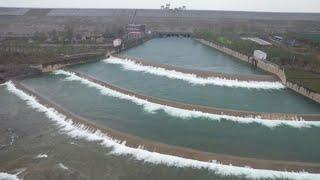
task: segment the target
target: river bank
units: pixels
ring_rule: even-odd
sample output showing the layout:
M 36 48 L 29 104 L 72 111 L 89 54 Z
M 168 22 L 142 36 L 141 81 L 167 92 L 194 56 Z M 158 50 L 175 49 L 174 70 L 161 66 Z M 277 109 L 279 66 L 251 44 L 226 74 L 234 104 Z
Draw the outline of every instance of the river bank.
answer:
M 50 107 L 54 108 L 59 112 L 68 117 L 68 119 L 72 119 L 72 124 L 77 127 L 87 129 L 85 130 L 94 133 L 98 131 L 101 133 L 106 134 L 110 137 L 115 141 L 119 143 L 125 142 L 123 145 L 134 148 L 139 148 L 143 147 L 142 150 L 150 150 L 165 154 L 206 162 L 210 161 L 215 160 L 220 163 L 225 164 L 232 164 L 236 166 L 249 166 L 253 168 L 261 169 L 265 169 L 299 171 L 302 169 L 306 170 L 310 172 L 319 173 L 319 165 L 311 163 L 295 162 L 283 161 L 267 160 L 251 158 L 247 158 L 211 153 L 185 148 L 179 147 L 151 141 L 114 130 L 107 127 L 96 124 L 92 121 L 76 115 L 64 109 L 64 108 L 48 99 L 42 96 L 30 87 L 24 84 L 20 84 L 19 82 L 15 81 L 15 85 L 20 89 L 27 93 L 36 97 L 40 103 Z
M 190 110 L 192 111 L 206 113 L 219 116 L 229 116 L 236 119 L 235 121 L 243 121 L 237 118 L 252 118 L 253 121 L 258 122 L 264 123 L 268 124 L 268 122 L 275 123 L 279 120 L 286 120 L 290 125 L 290 121 L 291 122 L 295 123 L 301 120 L 303 120 L 302 122 L 308 121 L 313 122 L 319 121 L 320 119 L 319 115 L 299 114 L 295 114 L 273 113 L 269 113 L 242 111 L 227 109 L 210 107 L 198 105 L 186 104 L 178 102 L 147 96 L 130 91 L 113 85 L 99 80 L 87 74 L 74 70 L 68 70 L 76 75 L 92 82 L 103 86 L 109 89 L 144 100 L 147 98 L 148 102 L 170 107 L 186 110 Z
M 209 71 L 205 71 L 189 69 L 175 66 L 166 64 L 162 64 L 151 61 L 147 61 L 141 58 L 137 58 L 129 56 L 121 55 L 116 54 L 118 55 L 113 55 L 113 56 L 123 60 L 125 61 L 128 60 L 140 65 L 149 66 L 158 68 L 162 68 L 167 70 L 171 70 L 183 73 L 192 74 L 194 74 L 199 77 L 206 78 L 210 78 L 214 77 L 228 79 L 232 80 L 249 81 L 258 81 L 275 82 L 279 80 L 274 76 L 272 75 L 252 75 L 234 74 L 222 73 Z
M 257 66 L 258 68 L 270 73 L 271 74 L 273 74 L 279 78 L 285 86 L 294 91 L 316 102 L 320 103 L 320 93 L 311 91 L 305 87 L 302 86 L 291 82 L 287 79 L 284 69 L 281 68 L 277 65 L 273 63 L 266 61 L 259 60 L 258 62 L 257 60 Z M 233 50 L 202 39 L 195 39 L 199 42 L 208 46 L 240 60 L 244 62 L 250 63 L 249 58 L 247 55 L 245 55 Z
M 97 60 L 102 57 L 106 57 L 104 52 L 89 52 L 87 53 L 82 53 L 62 56 L 52 57 L 45 57 L 40 61 L 40 58 L 38 59 L 34 59 L 35 62 L 39 61 L 41 62 L 37 63 L 35 63 L 29 64 L 28 62 L 22 63 L 17 62 L 13 62 L 9 64 L 1 64 L 0 67 L 0 82 L 4 83 L 6 81 L 12 79 L 38 75 L 42 73 L 43 72 L 47 72 L 50 68 L 57 67 L 64 67 L 64 66 L 76 64 L 81 63 L 91 62 L 92 61 Z
M 12 56 L 8 57 L 3 57 L 5 61 L 0 64 L 0 83 L 6 82 L 7 80 L 20 78 L 25 77 L 38 75 L 44 72 L 48 72 L 68 66 L 73 65 L 87 63 L 97 61 L 107 56 L 115 54 L 115 53 L 129 49 L 144 43 L 153 37 L 146 37 L 144 38 L 125 41 L 124 40 L 122 48 L 118 49 L 113 47 L 108 47 L 103 51 L 100 50 L 80 53 L 71 54 L 63 55 L 51 55 L 27 56 L 23 55 L 22 57 L 16 57 Z
M 195 153 L 191 148 L 190 151 L 186 151 L 185 148 L 182 148 L 164 144 L 163 146 L 157 141 L 150 141 L 145 139 L 141 139 L 141 141 L 136 141 L 132 140 L 133 136 L 129 133 L 125 135 L 121 136 L 123 131 L 113 133 L 109 133 L 114 129 L 107 128 L 110 126 L 103 126 L 91 121 L 95 119 L 88 118 L 87 122 L 88 124 L 81 123 L 85 121 L 80 121 L 82 117 L 79 117 L 80 120 L 73 123 L 74 127 L 80 128 L 85 130 L 93 135 L 100 134 L 101 130 L 105 136 L 110 137 L 119 144 L 121 144 L 121 147 L 126 147 L 133 148 L 128 152 L 122 152 L 123 154 L 128 153 L 147 152 L 151 153 L 146 155 L 141 153 L 137 154 L 141 156 L 134 155 L 139 160 L 144 160 L 148 162 L 154 162 L 154 158 L 165 164 L 168 161 L 164 161 L 162 157 L 168 154 L 171 161 L 175 162 L 175 158 L 185 157 L 189 161 L 199 163 L 199 162 L 195 160 L 200 160 L 200 163 L 204 163 L 211 164 L 218 164 L 218 171 L 220 171 L 221 167 L 229 169 L 231 167 L 242 168 L 248 171 L 252 171 L 251 175 L 257 172 L 264 172 L 266 174 L 272 173 L 268 170 L 261 170 L 264 169 L 270 169 L 286 171 L 288 170 L 297 171 L 305 170 L 311 172 L 317 172 L 319 168 L 318 162 L 312 163 L 303 163 L 306 161 L 297 162 L 272 160 L 271 161 L 267 160 L 251 158 L 244 158 L 240 157 L 228 156 L 222 154 L 218 154 L 210 153 L 208 155 L 204 152 L 200 151 L 200 154 Z M 56 99 L 51 99 L 55 101 L 53 102 L 49 99 L 45 98 L 49 96 L 40 97 L 43 96 L 36 91 L 31 89 L 32 85 L 26 89 L 18 85 L 17 87 L 23 90 L 28 93 L 28 94 L 38 98 L 40 103 L 46 105 L 47 107 L 51 107 L 55 108 L 59 112 L 65 115 L 74 112 L 78 112 L 77 110 L 75 111 L 69 112 L 63 103 L 58 103 L 64 106 L 62 107 L 58 107 L 59 105 L 55 104 Z M 77 119 L 76 115 L 68 115 L 66 118 Z M 63 161 L 62 167 L 71 167 Z M 213 159 L 218 161 L 216 162 L 207 162 Z M 279 172 L 271 172 L 277 174 L 288 172 Z M 236 166 L 229 166 L 224 164 L 232 164 Z M 182 164 L 174 164 L 173 166 L 179 166 Z M 57 85 L 54 83 L 50 83 L 54 86 Z M 77 153 L 72 151 L 64 151 L 66 152 L 70 152 Z M 246 166 L 249 166 L 253 168 L 247 168 Z M 87 102 L 87 104 L 92 105 L 91 103 Z M 102 130 L 107 127 L 106 131 Z M 164 148 L 168 145 L 168 149 Z M 119 152 L 119 151 L 116 147 L 116 151 Z M 142 154 L 145 155 L 141 158 L 141 157 Z M 30 92 L 27 92 L 29 88 Z M 280 169 L 276 169 L 277 166 Z M 82 126 L 84 124 L 87 126 Z M 122 144 L 120 143 L 126 141 Z M 119 134 L 119 138 L 117 137 Z M 205 155 L 201 154 L 205 153 Z M 233 172 L 235 171 L 229 170 Z M 292 174 L 289 172 L 291 176 Z M 251 169 L 256 168 L 258 169 Z

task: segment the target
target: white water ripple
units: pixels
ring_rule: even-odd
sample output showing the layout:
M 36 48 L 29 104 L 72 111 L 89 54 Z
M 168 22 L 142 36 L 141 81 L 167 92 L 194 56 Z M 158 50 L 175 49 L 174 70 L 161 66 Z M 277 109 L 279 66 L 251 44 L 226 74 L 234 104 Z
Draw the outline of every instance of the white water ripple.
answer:
M 15 87 L 15 86 L 11 81 L 6 83 L 7 90 L 26 102 L 27 105 L 39 112 L 45 113 L 48 118 L 56 123 L 60 128 L 62 132 L 74 138 L 83 138 L 89 141 L 95 141 L 108 148 L 113 148 L 111 153 L 115 155 L 130 155 L 139 160 L 150 163 L 157 164 L 163 164 L 168 166 L 184 168 L 189 167 L 199 169 L 205 168 L 214 172 L 215 174 L 223 176 L 243 176 L 249 179 L 277 179 L 281 178 L 285 179 L 304 180 L 311 179 L 309 180 L 320 179 L 320 174 L 310 173 L 304 171 L 300 172 L 291 172 L 259 169 L 255 169 L 248 167 L 239 167 L 231 165 L 225 165 L 215 162 L 217 161 L 208 162 L 200 161 L 154 152 L 139 148 L 132 148 L 127 146 L 123 143 L 109 137 L 105 134 L 98 131 L 90 131 L 87 127 L 82 124 L 74 125 L 71 119 L 69 119 L 64 115 L 58 112 L 53 108 L 46 107 L 46 106 L 39 103 L 36 98 Z M 2 174 L 2 176 L 8 174 Z M 0 178 L 1 180 L 1 173 Z
M 36 157 L 37 159 L 48 158 L 48 155 L 46 154 L 38 154 Z
M 167 105 L 163 105 L 154 103 L 147 100 L 136 98 L 138 97 L 128 95 L 111 89 L 78 76 L 71 72 L 66 71 L 62 70 L 58 70 L 53 73 L 67 76 L 65 80 L 73 81 L 77 81 L 88 86 L 88 87 L 92 87 L 100 91 L 101 94 L 104 95 L 114 97 L 121 99 L 130 101 L 138 105 L 143 106 L 144 110 L 150 113 L 154 113 L 158 110 L 162 110 L 168 114 L 175 117 L 184 118 L 197 118 L 201 117 L 204 118 L 208 118 L 211 120 L 219 121 L 223 119 L 226 120 L 230 120 L 235 122 L 248 124 L 249 123 L 257 123 L 271 128 L 285 124 L 294 127 L 298 128 L 305 127 L 320 126 L 320 121 L 315 121 L 293 120 L 272 120 L 264 119 L 257 117 L 242 117 L 220 114 L 214 114 L 193 110 L 189 110 L 172 107 Z
M 11 174 L 4 172 L 0 172 L 0 180 L 20 180 L 17 175 L 18 174 Z
M 59 163 L 59 167 L 64 170 L 69 170 L 69 168 L 62 163 Z
M 184 73 L 173 70 L 169 70 L 164 68 L 144 65 L 135 62 L 129 59 L 122 59 L 115 57 L 111 57 L 104 60 L 105 63 L 112 64 L 117 64 L 122 66 L 126 70 L 148 73 L 154 75 L 167 77 L 168 78 L 182 80 L 195 85 L 205 85 L 210 84 L 218 86 L 235 87 L 253 89 L 282 89 L 286 87 L 280 82 L 253 81 L 247 81 L 233 80 L 224 78 L 214 77 L 202 78 L 204 77 L 198 77 L 197 75 L 188 73 Z

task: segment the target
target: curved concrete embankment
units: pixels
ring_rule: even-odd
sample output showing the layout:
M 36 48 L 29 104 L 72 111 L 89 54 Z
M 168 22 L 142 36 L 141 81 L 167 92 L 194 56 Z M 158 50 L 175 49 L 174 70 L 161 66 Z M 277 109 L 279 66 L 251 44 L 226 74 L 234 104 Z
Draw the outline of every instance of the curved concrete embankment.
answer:
M 64 67 L 72 65 L 81 64 L 97 61 L 100 60 L 97 58 L 100 58 L 104 56 L 104 53 L 102 52 L 98 52 L 94 53 L 83 53 L 71 55 L 66 57 L 62 57 L 62 59 L 54 61 L 44 63 L 38 66 L 35 66 L 43 72 L 50 72 Z
M 286 77 L 286 75 L 284 69 L 283 69 L 277 65 L 268 61 L 259 60 L 258 62 L 257 60 L 257 67 L 278 77 L 282 82 L 285 86 L 298 93 L 318 103 L 320 103 L 320 93 L 311 91 L 308 89 L 302 86 L 288 81 Z M 246 55 L 242 54 L 239 52 L 233 50 L 226 47 L 221 46 L 212 42 L 202 39 L 195 39 L 199 42 L 210 47 L 220 51 L 235 58 L 245 62 L 249 63 L 249 57 Z
M 122 59 L 128 59 L 136 63 L 146 66 L 150 66 L 154 67 L 163 68 L 167 70 L 172 70 L 183 73 L 194 74 L 199 77 L 206 78 L 214 77 L 228 79 L 232 80 L 247 81 L 261 81 L 274 82 L 279 81 L 277 77 L 273 75 L 251 75 L 231 74 L 223 73 L 207 71 L 196 70 L 179 67 L 173 66 L 174 65 L 162 64 L 158 63 L 144 60 L 140 58 L 133 57 L 121 55 L 112 55 L 115 57 Z
M 308 121 L 320 121 L 320 115 L 304 114 L 295 114 L 273 113 L 255 112 L 235 110 L 219 108 L 188 104 L 158 98 L 144 95 L 133 92 L 113 85 L 99 80 L 87 74 L 77 71 L 68 69 L 68 71 L 75 73 L 77 76 L 81 77 L 110 89 L 125 94 L 136 97 L 140 99 L 146 100 L 152 103 L 168 106 L 176 108 L 188 110 L 193 111 L 199 111 L 205 113 L 221 115 L 226 115 L 238 117 L 247 117 L 260 118 L 266 121 L 269 120 L 280 120 L 297 121 L 301 120 Z
M 53 108 L 59 112 L 68 117 L 66 118 L 72 119 L 72 123 L 75 125 L 86 125 L 81 127 L 88 129 L 93 132 L 98 130 L 112 138 L 121 141 L 126 141 L 126 146 L 134 148 L 142 147 L 140 146 L 143 145 L 144 149 L 164 154 L 172 155 L 185 158 L 202 161 L 209 162 L 207 161 L 215 160 L 223 164 L 239 166 L 243 167 L 245 166 L 249 166 L 256 169 L 265 169 L 285 171 L 300 171 L 304 170 L 313 173 L 320 173 L 320 164 L 315 163 L 295 162 L 287 161 L 267 160 L 261 159 L 240 157 L 206 152 L 170 145 L 165 144 L 148 140 L 128 134 L 103 126 L 97 124 L 89 120 L 74 114 L 57 104 L 46 98 L 30 87 L 24 84 L 15 81 L 16 86 L 28 94 L 36 97 L 38 101 L 42 104 Z

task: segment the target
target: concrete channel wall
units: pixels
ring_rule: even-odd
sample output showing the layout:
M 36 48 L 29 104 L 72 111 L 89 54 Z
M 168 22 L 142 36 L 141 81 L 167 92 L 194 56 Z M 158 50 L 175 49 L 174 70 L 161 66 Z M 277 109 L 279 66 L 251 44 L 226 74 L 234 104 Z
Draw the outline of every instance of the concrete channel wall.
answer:
M 295 91 L 300 94 L 309 98 L 319 103 L 320 103 L 320 94 L 315 92 L 313 92 L 305 88 L 304 87 L 294 83 L 292 83 L 288 81 L 285 84 L 287 87 Z
M 287 79 L 284 70 L 276 64 L 266 61 L 259 60 L 258 62 L 257 60 L 257 67 L 265 71 L 275 75 L 281 80 L 284 85 L 290 89 L 316 102 L 320 103 L 320 94 L 315 92 L 313 92 L 297 84 L 287 81 Z M 250 63 L 249 58 L 248 56 L 223 46 L 218 45 L 214 43 L 207 41 L 203 39 L 195 39 L 199 42 L 213 48 L 238 59 L 245 62 Z
M 112 55 L 115 57 L 122 59 L 127 59 L 141 65 L 162 68 L 169 70 L 173 70 L 179 72 L 198 75 L 196 76 L 200 77 L 205 78 L 215 77 L 228 79 L 232 80 L 249 81 L 258 81 L 275 82 L 279 80 L 273 75 L 243 75 L 214 72 L 209 71 L 205 71 L 189 69 L 178 67 L 171 65 L 166 64 L 162 64 L 151 61 L 147 61 L 143 59 L 122 55 Z
M 94 132 L 98 130 L 112 138 L 122 142 L 126 140 L 126 146 L 134 148 L 137 148 L 142 145 L 145 150 L 155 151 L 159 153 L 171 155 L 180 157 L 202 161 L 207 162 L 214 160 L 218 161 L 220 163 L 228 165 L 230 164 L 242 167 L 249 166 L 253 168 L 262 169 L 267 169 L 284 171 L 298 171 L 305 170 L 312 173 L 320 173 L 320 164 L 318 163 L 297 162 L 289 161 L 272 160 L 268 160 L 253 158 L 242 157 L 220 154 L 213 153 L 182 147 L 172 145 L 168 145 L 163 143 L 152 141 L 125 133 L 112 129 L 106 126 L 97 124 L 93 121 L 77 115 L 67 110 L 61 106 L 41 95 L 41 94 L 31 87 L 18 81 L 14 81 L 15 86 L 28 94 L 36 97 L 39 102 L 40 103 L 48 107 L 54 108 L 55 110 L 64 115 L 69 119 L 72 120 L 72 124 L 76 126 L 85 126 L 88 131 Z
M 65 57 L 60 60 L 42 64 L 35 66 L 32 67 L 36 68 L 40 69 L 43 72 L 49 72 L 68 66 L 78 64 L 82 64 L 92 62 L 99 60 L 99 58 L 104 57 L 105 57 L 105 53 L 101 52 L 103 53 L 86 53 L 75 55 L 73 55 L 69 57 Z
M 49 72 L 69 66 L 79 64 L 89 63 L 101 60 L 98 58 L 107 57 L 116 53 L 122 51 L 138 46 L 151 39 L 153 37 L 144 37 L 146 38 L 137 39 L 123 42 L 123 47 L 118 49 L 114 48 L 110 48 L 106 53 L 102 52 L 85 53 L 74 55 L 69 56 L 71 57 L 62 57 L 61 60 L 51 62 L 38 65 L 32 67 L 39 69 L 43 72 Z
M 296 114 L 274 113 L 257 112 L 236 110 L 220 108 L 189 104 L 168 100 L 140 94 L 118 87 L 106 82 L 101 81 L 87 74 L 78 71 L 67 69 L 69 71 L 74 73 L 78 76 L 98 84 L 115 91 L 142 99 L 146 99 L 150 102 L 167 106 L 170 106 L 176 108 L 194 111 L 194 110 L 199 111 L 205 113 L 221 115 L 225 115 L 241 117 L 253 117 L 260 118 L 267 121 L 270 120 L 282 120 L 295 121 L 303 119 L 305 121 L 320 121 L 320 115 L 306 114 Z

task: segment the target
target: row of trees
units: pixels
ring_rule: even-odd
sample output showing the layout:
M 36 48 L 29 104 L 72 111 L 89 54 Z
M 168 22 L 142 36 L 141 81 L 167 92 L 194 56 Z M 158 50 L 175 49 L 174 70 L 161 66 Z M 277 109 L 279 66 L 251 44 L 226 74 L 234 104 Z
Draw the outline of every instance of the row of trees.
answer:
M 62 32 L 59 32 L 55 30 L 48 32 L 50 33 L 36 32 L 34 35 L 33 39 L 37 42 L 43 42 L 49 39 L 53 42 L 63 41 L 66 42 L 72 42 L 73 39 L 80 41 L 82 38 L 83 34 L 76 32 L 72 26 L 66 26 Z M 107 29 L 102 33 L 98 35 L 93 35 L 94 38 L 97 38 L 94 36 L 100 36 L 104 38 L 105 39 L 109 39 L 122 38 L 125 34 L 125 29 L 122 27 L 119 28 Z
M 74 31 L 72 27 L 68 26 L 66 26 L 63 32 L 58 32 L 55 30 L 48 32 L 50 33 L 39 32 L 35 32 L 33 38 L 36 42 L 43 42 L 47 40 L 48 38 L 56 42 L 62 39 L 63 40 L 67 39 L 67 40 L 71 41 L 74 35 Z

